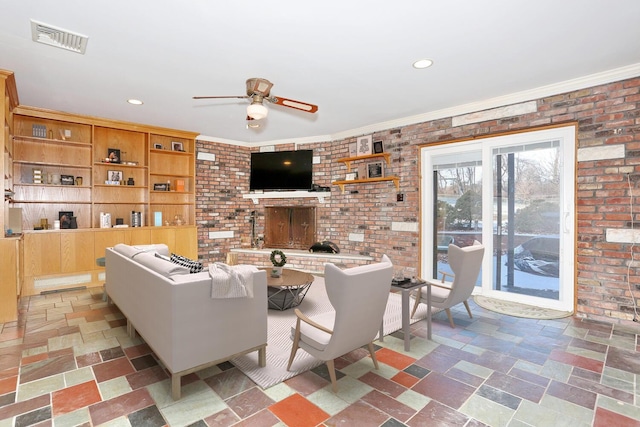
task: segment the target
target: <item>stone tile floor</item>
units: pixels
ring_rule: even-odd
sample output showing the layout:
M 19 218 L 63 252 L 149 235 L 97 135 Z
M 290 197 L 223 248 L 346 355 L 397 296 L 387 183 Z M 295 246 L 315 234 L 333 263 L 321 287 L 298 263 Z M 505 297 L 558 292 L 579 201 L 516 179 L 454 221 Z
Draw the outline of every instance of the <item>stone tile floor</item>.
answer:
M 637 331 L 573 318 L 540 321 L 503 316 L 483 309 L 471 302 L 474 318 L 469 320 L 464 309 L 453 311 L 457 327 L 451 329 L 443 312 L 434 317 L 434 340 L 427 340 L 425 321 L 412 325 L 412 352 L 404 352 L 401 332 L 376 342 L 380 371 L 375 371 L 365 349 L 356 350 L 336 360 L 340 392 L 332 393 L 325 365 L 263 391 L 228 362 L 183 378 L 183 398 L 175 403 L 170 397 L 170 379 L 143 341 L 126 336 L 126 322 L 117 308 L 102 302 L 102 289 L 94 289 L 60 293 L 22 299 L 19 322 L 0 324 L 0 427 L 17 426 L 266 426 L 524 426 L 640 426 L 640 363 Z

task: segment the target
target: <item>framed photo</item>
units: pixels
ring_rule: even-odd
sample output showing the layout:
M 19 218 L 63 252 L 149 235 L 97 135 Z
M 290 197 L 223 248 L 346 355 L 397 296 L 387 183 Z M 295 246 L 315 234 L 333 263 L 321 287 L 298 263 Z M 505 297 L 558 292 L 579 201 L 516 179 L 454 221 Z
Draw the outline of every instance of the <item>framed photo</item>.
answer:
M 358 155 L 357 144 L 356 142 L 352 142 L 354 143 L 349 143 L 349 149 L 348 153 L 349 157 L 355 157 Z
M 376 162 L 372 162 L 367 164 L 367 177 L 370 178 L 380 178 L 384 176 L 384 162 L 380 161 Z
M 383 146 L 383 142 L 381 141 L 374 141 L 373 144 L 373 154 L 379 154 L 384 152 Z
M 175 151 L 184 151 L 182 142 L 171 141 L 172 146 L 172 150 Z
M 107 179 L 108 181 L 117 182 L 121 182 L 123 179 L 123 171 L 111 170 L 108 171 Z
M 169 184 L 167 183 L 154 183 L 153 189 L 155 190 L 153 191 L 169 191 Z
M 369 136 L 363 136 L 358 138 L 357 141 L 357 156 L 361 156 L 368 155 L 372 154 L 372 135 L 367 135 Z
M 64 185 L 74 185 L 75 183 L 75 179 L 73 175 L 61 175 L 61 184 Z
M 108 148 L 107 158 L 109 163 L 120 163 L 121 161 L 121 154 L 120 149 Z
M 347 173 L 345 179 L 347 181 L 351 181 L 356 180 L 358 175 L 357 172 L 349 172 L 351 173 Z
M 158 143 L 154 143 L 154 149 L 158 149 L 160 150 L 164 149 L 162 144 Z
M 59 215 L 60 227 L 62 229 L 70 229 L 71 219 L 74 215 L 73 216 L 73 211 L 59 211 Z

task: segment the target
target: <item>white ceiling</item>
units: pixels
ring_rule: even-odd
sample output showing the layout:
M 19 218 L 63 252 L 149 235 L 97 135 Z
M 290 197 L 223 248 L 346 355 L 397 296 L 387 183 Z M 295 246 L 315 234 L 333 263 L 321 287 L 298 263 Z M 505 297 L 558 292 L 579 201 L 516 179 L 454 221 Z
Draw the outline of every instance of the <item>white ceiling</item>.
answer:
M 281 1 L 145 0 L 0 0 L 0 67 L 15 72 L 20 104 L 198 132 L 215 139 L 248 143 L 273 142 L 285 140 L 330 139 L 359 134 L 378 127 L 467 104 L 480 105 L 489 100 L 552 85 L 562 89 L 560 83 L 621 69 L 633 73 L 640 68 L 640 0 L 441 0 Z M 192 100 L 193 95 L 245 95 L 245 79 L 258 76 L 274 82 L 271 94 L 319 105 L 318 113 L 310 114 L 270 104 L 267 120 L 259 130 L 246 129 L 246 99 Z M 31 41 L 30 19 L 89 36 L 86 54 L 82 55 Z M 413 60 L 430 57 L 435 65 L 422 71 L 411 68 Z M 127 98 L 141 98 L 145 105 L 135 107 L 126 103 Z

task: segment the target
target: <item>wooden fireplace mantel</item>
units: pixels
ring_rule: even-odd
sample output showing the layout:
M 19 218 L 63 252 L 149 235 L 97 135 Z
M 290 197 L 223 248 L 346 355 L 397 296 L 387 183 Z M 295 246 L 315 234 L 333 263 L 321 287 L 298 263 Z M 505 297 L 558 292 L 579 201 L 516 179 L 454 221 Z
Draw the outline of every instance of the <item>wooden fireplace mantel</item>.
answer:
M 246 199 L 252 199 L 254 204 L 258 204 L 261 199 L 271 199 L 304 198 L 317 198 L 319 203 L 324 203 L 326 199 L 332 195 L 330 191 L 319 192 L 305 191 L 275 191 L 273 192 L 255 193 L 243 194 L 242 197 Z

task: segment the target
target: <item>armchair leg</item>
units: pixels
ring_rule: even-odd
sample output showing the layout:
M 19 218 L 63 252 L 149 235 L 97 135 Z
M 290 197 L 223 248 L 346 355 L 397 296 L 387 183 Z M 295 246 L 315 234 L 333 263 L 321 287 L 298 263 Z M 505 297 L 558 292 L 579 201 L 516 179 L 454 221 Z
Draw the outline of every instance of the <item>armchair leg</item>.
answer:
M 177 374 L 172 374 L 171 381 L 171 389 L 172 397 L 173 401 L 180 400 L 181 394 L 181 376 Z
M 258 362 L 260 367 L 265 367 L 266 365 L 266 345 L 264 346 L 258 350 Z
M 300 320 L 301 319 L 297 318 L 296 327 L 291 351 L 290 356 L 287 367 L 287 371 L 289 371 L 295 356 L 298 348 L 299 348 L 300 332 Z
M 410 317 L 413 317 L 414 316 L 419 304 L 420 304 L 421 298 L 421 289 L 422 288 L 418 289 L 416 293 L 414 305 L 411 313 Z
M 464 306 L 465 306 L 470 318 L 473 318 L 469 305 L 467 300 L 466 300 L 463 302 Z
M 371 341 L 369 344 L 368 342 L 368 349 L 374 365 L 375 369 L 378 370 L 379 368 L 378 363 L 376 358 L 374 349 L 373 344 Z
M 337 383 L 335 369 L 334 361 L 332 358 L 331 360 L 327 360 L 326 363 L 329 373 L 332 384 L 332 391 L 337 394 Z
M 455 324 L 454 324 L 451 312 L 449 308 L 446 308 L 445 310 L 449 320 L 451 328 L 455 328 Z

